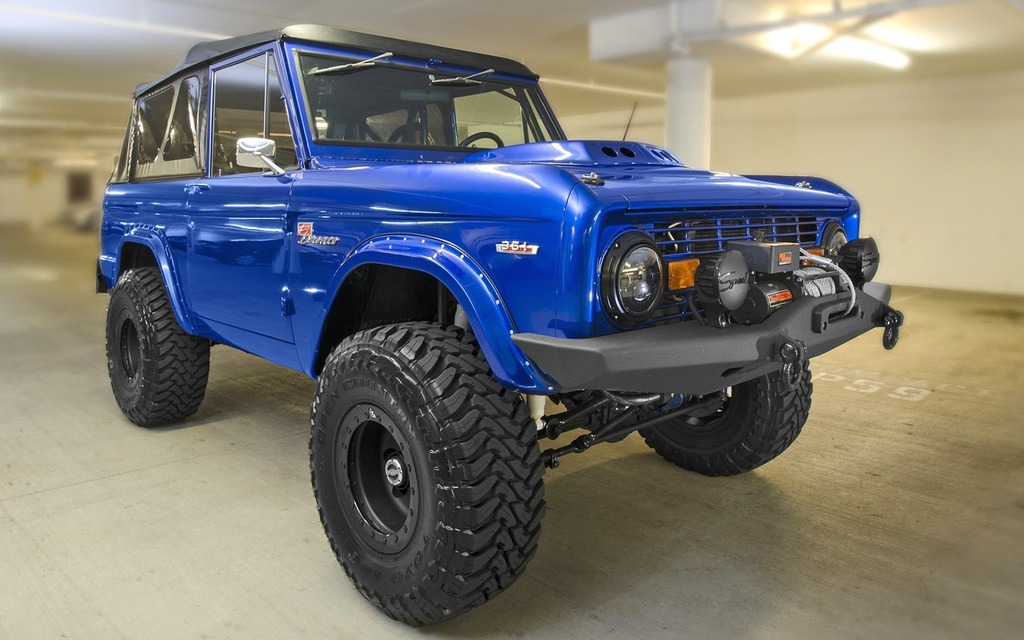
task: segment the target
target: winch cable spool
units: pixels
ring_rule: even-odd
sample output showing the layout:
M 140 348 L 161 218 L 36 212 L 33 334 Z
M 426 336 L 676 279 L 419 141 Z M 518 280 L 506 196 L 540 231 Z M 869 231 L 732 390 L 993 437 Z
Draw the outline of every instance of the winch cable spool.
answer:
M 801 247 L 800 252 L 803 259 L 823 267 L 828 270 L 834 271 L 838 273 L 849 289 L 851 296 L 847 311 L 844 315 L 849 315 L 853 310 L 856 304 L 856 289 L 850 276 L 831 260 L 814 255 L 802 248 Z
M 837 293 L 837 287 L 835 281 L 831 278 L 818 278 L 816 277 L 828 272 L 825 269 L 811 266 L 799 269 L 793 272 L 793 275 L 804 279 L 802 290 L 803 294 L 812 297 L 822 297 L 832 295 Z

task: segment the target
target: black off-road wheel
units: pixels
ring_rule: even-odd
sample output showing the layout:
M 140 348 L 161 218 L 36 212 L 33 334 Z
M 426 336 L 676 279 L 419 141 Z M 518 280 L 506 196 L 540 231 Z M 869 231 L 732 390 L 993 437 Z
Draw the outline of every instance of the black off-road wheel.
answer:
M 753 470 L 778 456 L 795 441 L 808 417 L 812 391 L 809 369 L 805 363 L 795 378 L 794 384 L 785 384 L 779 373 L 773 373 L 736 386 L 722 393 L 719 400 L 690 415 L 640 431 L 646 443 L 665 459 L 682 468 L 709 476 L 730 476 Z
M 107 316 L 106 345 L 108 371 L 114 396 L 123 413 L 137 425 L 150 427 L 182 419 L 196 412 L 204 398 L 208 379 L 210 341 L 185 333 L 178 324 L 157 268 L 147 267 L 129 270 L 121 276 L 112 292 Z
M 493 377 L 474 339 L 458 328 L 412 322 L 364 331 L 345 339 L 330 355 L 318 382 L 311 413 L 310 455 L 312 483 L 324 529 L 339 563 L 364 597 L 395 619 L 418 626 L 447 620 L 485 603 L 518 579 L 536 550 L 544 511 L 542 471 L 536 434 L 519 394 L 501 387 Z

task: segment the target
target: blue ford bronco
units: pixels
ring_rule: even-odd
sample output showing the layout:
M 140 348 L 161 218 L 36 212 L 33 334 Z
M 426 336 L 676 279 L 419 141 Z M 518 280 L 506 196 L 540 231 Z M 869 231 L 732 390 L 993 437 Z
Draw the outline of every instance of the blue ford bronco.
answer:
M 196 45 L 166 78 L 137 88 L 122 150 L 105 196 L 96 288 L 110 294 L 106 333 L 108 366 L 114 398 L 130 421 L 145 427 L 182 419 L 197 411 L 205 395 L 211 345 L 229 345 L 316 378 L 309 443 L 313 490 L 330 547 L 360 593 L 390 616 L 415 626 L 443 621 L 487 602 L 521 575 L 537 547 L 544 506 L 542 475 L 567 455 L 638 432 L 659 455 L 682 468 L 717 477 L 750 471 L 777 456 L 794 441 L 808 417 L 812 389 L 808 360 L 877 327 L 887 349 L 895 346 L 903 316 L 888 306 L 890 287 L 872 281 L 880 258 L 874 240 L 859 237 L 858 201 L 833 183 L 813 177 L 741 176 L 692 169 L 651 143 L 567 140 L 530 69 L 512 60 L 318 26 L 304 25 Z M 542 451 L 538 442 L 575 430 L 582 434 Z

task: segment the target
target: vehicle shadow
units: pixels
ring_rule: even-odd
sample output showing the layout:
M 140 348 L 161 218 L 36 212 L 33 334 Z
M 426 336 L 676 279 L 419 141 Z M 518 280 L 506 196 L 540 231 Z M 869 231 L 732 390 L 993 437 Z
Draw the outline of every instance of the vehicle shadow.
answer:
M 582 457 L 565 459 L 561 468 L 547 473 L 546 482 L 547 513 L 539 552 L 517 584 L 485 606 L 449 622 L 422 630 L 422 634 L 457 637 L 505 636 L 524 637 L 561 627 L 571 628 L 574 637 L 665 637 L 734 638 L 747 636 L 770 615 L 776 615 L 799 588 L 804 535 L 786 497 L 763 470 L 732 478 L 708 478 L 673 467 L 648 449 L 637 435 L 616 446 L 629 449 L 625 455 L 594 463 Z M 622 455 L 613 449 L 583 455 Z
M 313 397 L 315 382 L 302 374 L 224 346 L 214 346 L 211 352 L 211 368 L 206 398 L 196 414 L 182 422 L 157 428 L 163 430 L 189 429 L 240 420 L 262 425 L 289 425 L 308 430 L 309 407 Z
M 565 457 L 559 469 L 548 471 L 545 479 L 547 508 L 540 547 L 520 581 L 485 605 L 446 623 L 416 630 L 403 628 L 399 635 L 450 637 L 533 637 L 570 629 L 576 637 L 665 637 L 736 638 L 750 635 L 801 593 L 808 560 L 805 556 L 807 524 L 800 519 L 790 497 L 772 479 L 772 465 L 735 478 L 709 478 L 677 468 L 661 459 L 635 434 L 622 443 L 600 446 L 582 455 Z M 181 425 L 161 429 L 202 428 L 228 423 L 257 430 L 305 429 L 314 382 L 296 373 L 229 349 L 216 348 L 209 393 L 201 411 Z

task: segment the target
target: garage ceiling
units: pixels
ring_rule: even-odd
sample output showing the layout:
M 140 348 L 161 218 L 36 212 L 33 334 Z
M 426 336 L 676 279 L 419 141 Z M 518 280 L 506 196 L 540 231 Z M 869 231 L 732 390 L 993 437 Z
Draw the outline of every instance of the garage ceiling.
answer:
M 652 61 L 629 65 L 588 60 L 588 26 L 590 21 L 641 8 L 664 6 L 668 0 L 518 0 L 418 0 L 386 2 L 371 0 L 45 0 L 0 0 L 0 160 L 52 162 L 56 158 L 108 158 L 116 147 L 127 112 L 129 95 L 135 84 L 158 78 L 175 65 L 190 45 L 199 40 L 259 31 L 297 23 L 320 23 L 517 58 L 551 81 L 546 88 L 561 115 L 573 115 L 629 108 L 635 101 L 645 106 L 658 106 L 665 85 L 662 64 Z M 698 44 L 693 50 L 713 59 L 715 96 L 732 97 L 824 86 L 903 81 L 955 74 L 981 73 L 1024 67 L 1024 0 L 966 0 L 905 11 L 856 29 L 858 34 L 905 51 L 913 59 L 909 69 L 898 71 L 815 52 L 792 61 L 766 52 L 754 38 L 734 38 Z M 831 10 L 835 2 L 820 0 L 723 0 L 723 22 L 730 24 L 757 19 L 784 19 Z M 892 0 L 843 0 L 840 5 L 846 8 Z

